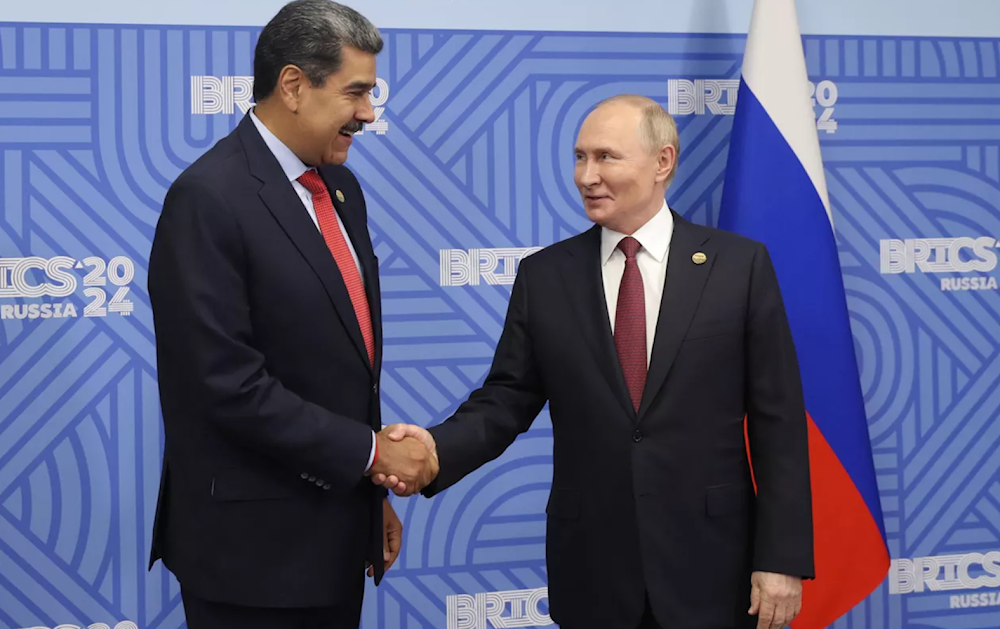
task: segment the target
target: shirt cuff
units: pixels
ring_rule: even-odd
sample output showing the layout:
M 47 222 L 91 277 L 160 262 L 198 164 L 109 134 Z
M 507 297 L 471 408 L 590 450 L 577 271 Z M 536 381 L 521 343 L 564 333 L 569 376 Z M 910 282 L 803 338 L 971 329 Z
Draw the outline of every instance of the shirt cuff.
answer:
M 366 474 L 369 471 L 373 463 L 375 453 L 376 439 L 376 435 L 374 431 L 372 431 L 371 448 L 370 454 L 367 463 L 365 470 Z

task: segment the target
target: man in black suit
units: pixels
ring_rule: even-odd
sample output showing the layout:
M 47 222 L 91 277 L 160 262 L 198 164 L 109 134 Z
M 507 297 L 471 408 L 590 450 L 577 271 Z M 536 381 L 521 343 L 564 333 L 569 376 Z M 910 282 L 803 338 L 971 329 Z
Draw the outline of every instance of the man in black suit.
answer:
M 592 229 L 522 260 L 492 367 L 484 384 L 445 422 L 426 431 L 416 426 L 394 427 L 392 438 L 418 437 L 437 451 L 441 474 L 428 486 L 411 486 L 399 477 L 375 475 L 372 480 L 405 495 L 417 490 L 433 496 L 502 453 L 549 402 L 554 435 L 553 485 L 547 507 L 547 561 L 551 617 L 566 629 L 719 629 L 784 627 L 801 609 L 801 579 L 813 577 L 812 520 L 806 420 L 797 361 L 775 273 L 764 246 L 733 234 L 690 223 L 669 209 L 663 198 L 676 167 L 679 145 L 675 123 L 660 105 L 647 98 L 625 95 L 601 103 L 584 121 L 577 141 L 575 176 Z M 744 416 L 747 422 L 753 477 L 746 452 Z
M 286 5 L 260 33 L 254 64 L 256 106 L 230 134 L 184 171 L 168 191 L 150 255 L 149 286 L 157 339 L 158 376 L 166 441 L 150 566 L 160 557 L 179 580 L 189 629 L 325 627 L 358 627 L 366 572 L 378 582 L 401 550 L 401 526 L 383 490 L 364 478 L 391 466 L 417 486 L 434 474 L 434 459 L 420 441 L 391 442 L 381 430 L 378 389 L 382 349 L 378 265 L 367 230 L 365 201 L 357 178 L 343 165 L 355 132 L 374 119 L 369 93 L 376 83 L 376 61 L 383 42 L 374 26 L 355 11 L 327 0 L 300 0 Z

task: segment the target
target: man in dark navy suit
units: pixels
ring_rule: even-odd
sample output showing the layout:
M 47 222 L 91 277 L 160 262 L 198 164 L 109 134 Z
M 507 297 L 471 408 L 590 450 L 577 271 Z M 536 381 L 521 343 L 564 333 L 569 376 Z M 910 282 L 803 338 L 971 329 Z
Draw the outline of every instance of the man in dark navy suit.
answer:
M 551 617 L 565 629 L 781 629 L 797 615 L 801 604 L 801 579 L 814 576 L 807 426 L 797 360 L 774 269 L 764 246 L 733 234 L 690 223 L 670 208 L 663 198 L 676 169 L 679 144 L 675 122 L 656 101 L 625 94 L 602 103 L 584 120 L 575 149 L 575 181 L 593 228 L 523 259 L 517 274 L 504 327 L 488 377 L 450 419 L 428 431 L 415 426 L 393 429 L 393 438 L 420 437 L 440 458 L 440 476 L 422 492 L 429 496 L 441 492 L 505 450 L 549 402 L 554 436 L 553 481 L 547 509 L 547 562 Z M 371 479 L 404 494 L 416 490 L 401 478 L 376 474 Z M 752 478 L 744 438 L 745 416 L 753 462 Z
M 344 164 L 355 133 L 374 118 L 369 93 L 376 83 L 376 60 L 383 42 L 376 28 L 356 11 L 327 0 L 300 0 L 286 5 L 260 33 L 254 61 L 255 107 L 230 134 L 184 171 L 168 191 L 150 255 L 149 288 L 156 330 L 159 385 L 166 441 L 150 565 L 159 557 L 179 580 L 190 629 L 325 627 L 358 627 L 366 571 L 378 581 L 400 552 L 401 526 L 383 490 L 365 478 L 390 467 L 419 487 L 436 473 L 434 458 L 420 441 L 393 442 L 380 429 L 379 390 L 382 344 L 378 265 L 367 229 L 366 205 L 360 183 Z

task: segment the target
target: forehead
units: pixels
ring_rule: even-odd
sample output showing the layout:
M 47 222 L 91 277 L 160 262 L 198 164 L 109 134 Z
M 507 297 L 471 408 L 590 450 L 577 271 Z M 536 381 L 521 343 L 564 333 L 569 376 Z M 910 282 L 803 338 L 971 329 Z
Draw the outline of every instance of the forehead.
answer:
M 343 85 L 354 83 L 361 85 L 366 85 L 370 88 L 374 87 L 376 76 L 376 56 L 349 46 L 345 46 L 342 50 L 342 64 L 339 70 L 331 76 L 337 84 Z
M 601 107 L 591 112 L 583 122 L 577 140 L 577 149 L 584 150 L 596 148 L 629 148 L 640 143 L 639 126 L 641 118 L 641 112 L 636 108 L 627 104 L 613 103 Z

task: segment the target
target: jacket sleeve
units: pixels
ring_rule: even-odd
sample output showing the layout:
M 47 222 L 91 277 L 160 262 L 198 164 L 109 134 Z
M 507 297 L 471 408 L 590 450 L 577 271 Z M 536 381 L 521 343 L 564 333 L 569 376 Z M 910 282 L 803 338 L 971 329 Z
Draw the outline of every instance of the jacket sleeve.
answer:
M 423 495 L 431 496 L 449 487 L 471 472 L 502 454 L 518 435 L 526 431 L 545 404 L 547 398 L 538 372 L 529 325 L 529 287 L 530 265 L 527 259 L 522 262 L 513 287 L 503 331 L 497 346 L 491 369 L 482 387 L 473 392 L 450 419 L 430 430 L 437 444 L 440 472 L 436 481 L 423 490 Z
M 757 501 L 753 569 L 808 578 L 814 578 L 813 534 L 807 423 L 798 361 L 777 278 L 767 249 L 761 244 L 753 259 L 747 323 L 746 396 L 749 446 L 757 491 Z

